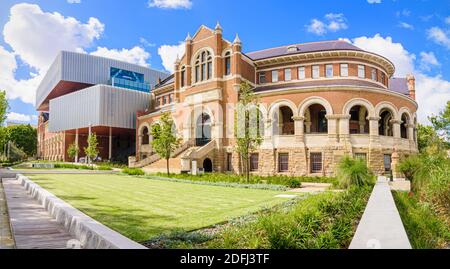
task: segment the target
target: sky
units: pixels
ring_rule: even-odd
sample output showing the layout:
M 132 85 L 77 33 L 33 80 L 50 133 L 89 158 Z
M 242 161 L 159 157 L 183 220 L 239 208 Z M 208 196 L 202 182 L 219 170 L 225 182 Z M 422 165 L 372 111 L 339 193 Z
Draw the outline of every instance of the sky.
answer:
M 418 118 L 420 123 L 429 124 L 427 117 L 442 110 L 450 97 L 450 0 L 323 0 L 319 1 L 289 0 L 137 0 L 121 1 L 99 0 L 49 0 L 31 1 L 0 0 L 0 90 L 6 90 L 10 106 L 8 121 L 37 124 L 37 113 L 34 106 L 36 89 L 59 50 L 67 50 L 114 58 L 170 72 L 177 56 L 184 53 L 184 41 L 187 34 L 193 35 L 202 24 L 214 28 L 217 22 L 221 24 L 225 38 L 232 41 L 237 33 L 243 43 L 244 53 L 277 46 L 316 41 L 343 39 L 363 49 L 380 54 L 390 59 L 396 66 L 395 77 L 405 77 L 409 72 L 416 76 L 416 94 L 419 105 Z

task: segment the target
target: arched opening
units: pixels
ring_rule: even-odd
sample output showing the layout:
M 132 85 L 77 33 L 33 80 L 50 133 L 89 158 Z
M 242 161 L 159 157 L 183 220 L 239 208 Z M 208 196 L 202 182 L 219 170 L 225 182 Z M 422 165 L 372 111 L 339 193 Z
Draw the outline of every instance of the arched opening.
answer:
M 231 74 L 231 53 L 228 51 L 225 55 L 224 65 L 225 75 L 227 76 Z
M 401 117 L 401 121 L 402 121 L 400 126 L 401 134 L 401 138 L 408 139 L 408 126 L 410 121 L 409 116 L 405 113 L 403 113 Z
M 149 129 L 145 126 L 142 131 L 142 145 L 148 145 L 150 140 L 149 137 Z
M 198 118 L 197 120 L 196 133 L 196 146 L 203 146 L 210 142 L 211 140 L 211 120 L 210 116 L 206 113 L 202 113 Z
M 279 134 L 284 135 L 294 135 L 295 130 L 294 127 L 294 120 L 292 119 L 293 115 L 293 112 L 291 108 L 287 106 L 281 106 L 279 109 Z
M 417 120 L 418 119 L 414 118 L 414 122 L 413 137 L 414 140 L 417 144 Z
M 203 161 L 203 166 L 204 172 L 213 172 L 213 165 L 211 159 L 207 158 Z
M 305 133 L 327 133 L 328 131 L 328 123 L 326 117 L 327 113 L 325 108 L 323 105 L 319 104 L 313 104 L 306 109 L 304 117 L 305 117 L 305 123 L 304 129 L 305 127 Z
M 210 52 L 206 50 L 198 54 L 195 61 L 195 82 L 198 82 L 208 80 L 212 78 L 212 56 Z
M 393 127 L 392 120 L 394 119 L 393 114 L 389 109 L 382 109 L 380 113 L 379 131 L 379 135 L 386 136 L 393 136 Z
M 369 122 L 367 118 L 368 118 L 368 111 L 366 107 L 358 105 L 354 106 L 350 109 L 349 133 L 352 134 L 368 134 L 369 132 Z

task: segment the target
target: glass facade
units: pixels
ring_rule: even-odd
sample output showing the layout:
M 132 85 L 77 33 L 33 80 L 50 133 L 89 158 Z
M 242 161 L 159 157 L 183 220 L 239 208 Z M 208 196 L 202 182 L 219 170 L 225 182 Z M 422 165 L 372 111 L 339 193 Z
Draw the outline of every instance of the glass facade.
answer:
M 119 87 L 129 89 L 145 92 L 150 92 L 151 87 L 149 83 L 144 81 L 144 75 L 142 74 L 126 70 L 111 67 L 110 72 L 110 84 L 115 87 Z

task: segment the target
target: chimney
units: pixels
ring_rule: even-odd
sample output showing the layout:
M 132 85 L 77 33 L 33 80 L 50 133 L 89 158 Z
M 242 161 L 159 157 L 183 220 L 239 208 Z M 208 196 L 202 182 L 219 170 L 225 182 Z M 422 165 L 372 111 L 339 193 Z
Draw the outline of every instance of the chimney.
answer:
M 415 78 L 412 74 L 408 74 L 407 77 L 407 82 L 409 93 L 409 95 L 412 99 L 416 100 L 415 87 Z

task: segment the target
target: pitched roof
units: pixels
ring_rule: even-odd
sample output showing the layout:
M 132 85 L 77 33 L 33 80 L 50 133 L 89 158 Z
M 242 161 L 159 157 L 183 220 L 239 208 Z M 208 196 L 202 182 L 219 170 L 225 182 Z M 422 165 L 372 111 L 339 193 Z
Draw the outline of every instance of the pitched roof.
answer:
M 171 74 L 171 75 L 164 79 L 159 83 L 155 85 L 155 89 L 163 87 L 168 85 L 174 83 L 175 79 L 174 78 L 174 74 Z
M 406 78 L 393 78 L 389 79 L 389 89 L 396 92 L 409 96 L 409 90 L 407 80 Z
M 348 50 L 363 51 L 363 50 L 345 41 L 341 40 L 334 40 L 330 41 L 314 42 L 307 43 L 290 45 L 277 47 L 246 53 L 247 56 L 254 60 L 258 60 L 268 58 L 293 54 L 297 54 L 302 53 L 323 51 L 336 50 Z

